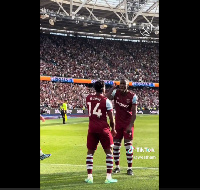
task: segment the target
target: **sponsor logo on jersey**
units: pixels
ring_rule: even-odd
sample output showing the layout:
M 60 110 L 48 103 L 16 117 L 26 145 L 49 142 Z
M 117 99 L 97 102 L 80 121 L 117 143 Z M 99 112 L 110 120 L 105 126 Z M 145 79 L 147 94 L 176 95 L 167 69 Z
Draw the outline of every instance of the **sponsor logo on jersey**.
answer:
M 127 108 L 129 105 L 123 105 L 125 104 L 118 102 L 116 99 L 116 102 L 119 106 Z

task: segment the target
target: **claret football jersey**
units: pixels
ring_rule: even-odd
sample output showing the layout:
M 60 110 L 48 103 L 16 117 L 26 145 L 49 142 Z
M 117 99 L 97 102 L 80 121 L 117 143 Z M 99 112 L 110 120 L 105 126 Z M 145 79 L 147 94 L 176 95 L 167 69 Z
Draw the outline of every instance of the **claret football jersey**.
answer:
M 113 107 L 111 102 L 109 99 L 102 95 L 96 96 L 98 95 L 88 95 L 86 98 L 86 102 L 88 110 L 89 118 L 89 132 L 102 132 L 102 129 L 109 128 L 109 126 L 107 122 L 107 112 L 113 110 Z
M 132 93 L 133 92 L 128 91 L 126 95 L 122 94 L 120 90 L 118 90 L 114 89 L 111 95 L 114 97 L 114 101 L 116 113 L 115 117 L 116 125 L 120 125 L 127 126 L 130 122 L 132 114 L 132 113 L 131 109 L 133 104 L 136 105 L 137 105 L 137 98 L 136 94 Z

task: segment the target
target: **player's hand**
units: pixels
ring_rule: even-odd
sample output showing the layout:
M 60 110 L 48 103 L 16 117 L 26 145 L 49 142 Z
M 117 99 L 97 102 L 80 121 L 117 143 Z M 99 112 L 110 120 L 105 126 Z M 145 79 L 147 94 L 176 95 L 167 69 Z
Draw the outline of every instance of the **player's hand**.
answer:
M 113 91 L 117 86 L 116 83 L 114 83 L 112 87 Z
M 111 133 L 113 137 L 115 137 L 117 133 L 115 129 L 110 131 L 112 132 Z
M 126 133 L 130 135 L 128 136 L 131 137 L 132 133 L 132 125 L 129 125 L 126 130 Z

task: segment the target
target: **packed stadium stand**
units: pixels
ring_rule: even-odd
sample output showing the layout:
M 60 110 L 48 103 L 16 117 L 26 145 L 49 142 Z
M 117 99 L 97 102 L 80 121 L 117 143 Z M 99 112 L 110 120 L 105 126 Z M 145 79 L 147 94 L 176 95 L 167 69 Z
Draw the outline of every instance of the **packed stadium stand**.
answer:
M 41 34 L 40 37 L 40 76 L 47 76 L 68 77 L 75 78 L 85 79 L 120 80 L 124 75 L 129 81 L 140 82 L 154 82 L 159 83 L 159 44 L 157 43 L 121 41 L 111 40 L 91 39 L 76 37 L 66 37 L 53 35 Z M 40 81 L 40 103 L 42 107 L 58 108 L 61 102 L 66 98 L 68 99 L 70 109 L 81 108 L 85 103 L 85 97 L 93 91 L 92 85 L 83 84 L 61 83 L 46 81 Z M 159 88 L 141 87 L 134 88 L 129 86 L 129 89 L 138 95 L 138 109 L 159 109 Z M 106 86 L 107 91 L 110 86 Z
M 59 83 L 55 83 L 47 81 L 41 81 L 40 84 L 40 106 L 42 107 L 55 108 L 59 108 L 59 106 L 62 102 L 64 99 L 68 99 L 68 103 L 69 109 L 80 108 L 84 105 L 86 106 L 85 103 L 85 98 L 89 93 L 93 93 L 94 89 L 88 85 L 86 84 Z M 129 86 L 129 90 L 137 94 L 138 98 L 138 108 L 141 109 L 154 109 L 154 107 L 157 111 L 159 108 L 159 92 L 158 88 L 140 87 L 134 88 Z M 109 86 L 107 86 L 106 90 L 108 91 L 109 90 Z
M 80 78 L 100 79 L 107 80 L 119 80 L 124 75 L 128 80 L 136 82 L 159 82 L 159 43 L 135 42 L 119 41 L 113 40 L 91 39 L 76 37 L 68 37 L 40 34 L 40 75 Z

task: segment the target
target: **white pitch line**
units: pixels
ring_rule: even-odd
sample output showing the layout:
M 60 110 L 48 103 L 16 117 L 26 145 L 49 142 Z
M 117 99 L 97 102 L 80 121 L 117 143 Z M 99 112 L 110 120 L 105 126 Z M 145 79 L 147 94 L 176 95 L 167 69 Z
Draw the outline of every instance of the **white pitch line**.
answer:
M 46 165 L 59 166 L 69 166 L 82 167 L 86 167 L 86 165 L 80 165 L 66 164 L 45 164 L 41 163 L 42 165 Z M 157 170 L 160 168 L 156 167 L 155 168 L 153 167 L 131 167 L 134 169 L 150 169 Z M 105 168 L 107 166 L 94 165 L 94 167 L 101 167 Z M 126 167 L 119 167 L 122 168 L 128 168 Z
M 79 123 L 68 123 L 71 124 L 78 124 L 87 123 L 89 122 L 83 122 Z

